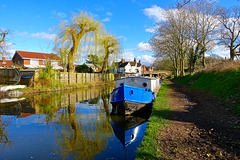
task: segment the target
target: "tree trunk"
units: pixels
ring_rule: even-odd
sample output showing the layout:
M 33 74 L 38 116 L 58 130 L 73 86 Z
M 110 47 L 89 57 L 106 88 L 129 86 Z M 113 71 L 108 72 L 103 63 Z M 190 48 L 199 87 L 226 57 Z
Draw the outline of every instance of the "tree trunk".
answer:
M 105 52 L 105 58 L 104 58 L 102 70 L 102 74 L 105 74 L 107 70 L 108 59 L 109 57 L 110 52 L 108 51 L 108 47 Z
M 235 50 L 232 48 L 230 48 L 230 60 L 234 60 L 235 56 Z
M 194 52 L 192 48 L 190 52 L 190 58 L 189 62 L 190 60 L 189 65 L 189 71 L 191 75 L 193 71 L 193 56 Z
M 76 109 L 75 104 L 69 104 L 68 108 L 69 122 L 71 126 L 74 131 L 73 130 L 74 135 L 72 141 L 72 147 L 75 148 L 78 146 L 79 142 L 79 134 L 81 134 L 79 128 L 79 127 L 76 120 L 75 111 Z
M 75 70 L 74 64 L 74 60 L 75 54 L 73 49 L 72 48 L 68 56 L 68 71 L 69 73 L 73 73 Z
M 177 78 L 178 76 L 178 68 L 175 68 L 174 71 L 174 78 Z
M 180 76 L 183 77 L 185 76 L 184 67 L 184 60 L 183 56 L 181 56 L 180 61 L 180 69 L 181 73 L 180 71 Z
M 203 51 L 202 56 L 202 65 L 204 69 L 206 66 L 205 53 L 205 51 Z

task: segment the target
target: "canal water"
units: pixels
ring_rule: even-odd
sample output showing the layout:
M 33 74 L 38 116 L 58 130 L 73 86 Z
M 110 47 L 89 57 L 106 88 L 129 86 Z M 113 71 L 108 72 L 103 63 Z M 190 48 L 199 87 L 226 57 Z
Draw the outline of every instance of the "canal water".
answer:
M 28 97 L 19 101 L 8 103 L 0 103 L 0 160 L 47 160 L 64 159 L 68 160 L 81 159 L 134 159 L 136 155 L 136 150 L 142 141 L 148 122 L 147 120 L 150 115 L 140 116 L 120 116 L 111 114 L 110 93 L 114 87 L 108 87 L 110 88 L 81 90 L 68 93 L 61 93 L 41 94 Z

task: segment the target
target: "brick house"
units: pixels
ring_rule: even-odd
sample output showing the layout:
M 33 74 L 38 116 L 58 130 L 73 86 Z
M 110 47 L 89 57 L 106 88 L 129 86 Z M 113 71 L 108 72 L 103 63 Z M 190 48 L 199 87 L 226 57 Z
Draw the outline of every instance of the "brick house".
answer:
M 142 65 L 141 70 L 142 71 L 153 71 L 153 67 L 149 66 Z
M 6 60 L 4 56 L 3 56 L 1 61 L 0 59 L 0 68 L 13 68 L 14 67 L 14 63 L 13 65 L 12 60 Z
M 62 70 L 63 69 L 60 58 L 56 55 L 52 53 L 51 54 L 45 53 L 34 52 L 22 51 L 16 51 L 12 59 L 12 62 L 17 65 L 19 65 L 23 68 L 40 68 L 45 67 L 47 61 L 50 61 L 52 66 L 53 66 L 53 69 L 60 70 Z

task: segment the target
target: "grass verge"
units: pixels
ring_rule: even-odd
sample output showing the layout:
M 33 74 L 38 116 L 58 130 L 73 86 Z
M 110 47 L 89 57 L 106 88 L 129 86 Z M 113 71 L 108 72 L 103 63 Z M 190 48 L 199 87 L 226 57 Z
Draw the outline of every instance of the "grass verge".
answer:
M 171 89 L 167 84 L 167 82 L 164 82 L 161 87 L 155 102 L 154 102 L 152 114 L 150 118 L 149 119 L 149 123 L 147 129 L 146 128 L 144 139 L 137 151 L 137 155 L 136 158 L 137 160 L 148 159 L 152 159 L 150 160 L 163 158 L 158 150 L 159 145 L 158 147 L 157 141 L 159 136 L 160 130 L 163 126 L 167 126 L 168 122 L 165 118 L 170 115 L 170 109 L 168 101 L 167 96 Z
M 177 78 L 174 80 L 177 84 L 178 83 L 190 86 L 199 90 L 205 91 L 209 92 L 212 96 L 217 96 L 217 99 L 221 101 L 224 104 L 228 106 L 232 106 L 235 110 L 236 112 L 240 114 L 240 70 L 234 70 L 232 71 L 221 71 L 215 72 L 217 71 L 211 72 L 201 72 L 193 75 L 189 75 L 183 78 Z

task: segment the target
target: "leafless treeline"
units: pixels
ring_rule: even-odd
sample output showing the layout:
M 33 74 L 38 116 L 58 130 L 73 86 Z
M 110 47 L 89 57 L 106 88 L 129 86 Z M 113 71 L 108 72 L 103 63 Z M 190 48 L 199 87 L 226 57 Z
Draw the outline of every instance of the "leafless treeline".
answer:
M 173 7 L 165 11 L 164 14 L 165 20 L 160 21 L 156 22 L 155 33 L 153 37 L 151 38 L 150 43 L 152 46 L 155 53 L 155 58 L 168 58 L 171 60 L 174 70 L 175 76 L 178 76 L 179 70 L 181 78 L 185 75 L 184 66 L 188 66 L 188 70 L 192 73 L 195 67 L 196 61 L 201 61 L 202 68 L 206 66 L 206 53 L 212 50 L 215 46 L 219 45 L 223 45 L 230 49 L 230 59 L 234 60 L 237 51 L 240 45 L 240 40 L 239 36 L 240 32 L 240 7 L 238 6 L 226 8 L 208 0 L 202 0 L 200 1 L 185 1 L 176 5 L 176 7 Z

